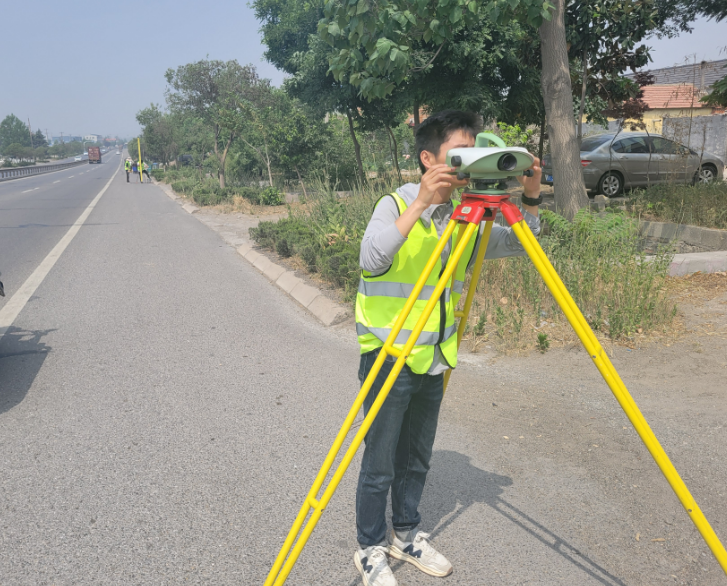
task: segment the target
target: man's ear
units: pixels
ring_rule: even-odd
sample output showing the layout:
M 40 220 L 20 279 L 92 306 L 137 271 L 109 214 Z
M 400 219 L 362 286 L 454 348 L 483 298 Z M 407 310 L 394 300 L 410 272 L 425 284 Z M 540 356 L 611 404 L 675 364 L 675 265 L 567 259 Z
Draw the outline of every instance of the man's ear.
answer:
M 427 170 L 431 167 L 436 164 L 436 156 L 431 152 L 426 150 L 422 150 L 420 154 L 420 160 Z

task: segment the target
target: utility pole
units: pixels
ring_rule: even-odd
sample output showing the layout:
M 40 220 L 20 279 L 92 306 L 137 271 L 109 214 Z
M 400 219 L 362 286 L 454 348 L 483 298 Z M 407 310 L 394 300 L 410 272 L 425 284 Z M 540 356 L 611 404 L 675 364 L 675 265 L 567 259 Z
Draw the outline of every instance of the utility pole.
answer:
M 28 125 L 30 140 L 31 144 L 31 148 L 35 148 L 33 146 L 33 140 L 32 129 L 31 127 L 29 117 L 28 120 Z

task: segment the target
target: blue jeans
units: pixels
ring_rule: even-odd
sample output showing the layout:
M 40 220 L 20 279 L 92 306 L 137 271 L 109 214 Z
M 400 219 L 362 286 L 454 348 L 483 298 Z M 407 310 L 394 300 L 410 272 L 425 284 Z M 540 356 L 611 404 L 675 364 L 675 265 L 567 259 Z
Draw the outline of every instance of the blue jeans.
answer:
M 386 536 L 386 512 L 387 496 L 391 487 L 393 527 L 398 531 L 412 530 L 421 522 L 418 508 L 429 467 L 443 393 L 443 374 L 434 376 L 415 374 L 405 365 L 366 436 L 362 465 L 357 488 L 356 509 L 358 542 L 362 548 L 382 543 Z M 386 360 L 364 402 L 364 415 L 368 413 L 395 362 Z M 379 354 L 377 350 L 361 355 L 359 379 L 362 384 Z

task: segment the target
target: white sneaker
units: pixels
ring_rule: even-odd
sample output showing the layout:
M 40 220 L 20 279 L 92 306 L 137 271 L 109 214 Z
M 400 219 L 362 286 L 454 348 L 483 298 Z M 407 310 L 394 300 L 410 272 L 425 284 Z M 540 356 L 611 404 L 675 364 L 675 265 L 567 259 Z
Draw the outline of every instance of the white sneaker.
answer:
M 364 550 L 360 549 L 354 554 L 354 562 L 362 577 L 364 586 L 398 586 L 398 583 L 388 564 L 387 552 L 387 548 L 381 545 L 368 547 Z
M 421 532 L 417 533 L 412 543 L 402 542 L 393 530 L 389 536 L 389 555 L 395 558 L 408 562 L 412 564 L 422 571 L 432 576 L 443 577 L 452 573 L 453 569 L 451 563 L 429 543 L 430 534 Z

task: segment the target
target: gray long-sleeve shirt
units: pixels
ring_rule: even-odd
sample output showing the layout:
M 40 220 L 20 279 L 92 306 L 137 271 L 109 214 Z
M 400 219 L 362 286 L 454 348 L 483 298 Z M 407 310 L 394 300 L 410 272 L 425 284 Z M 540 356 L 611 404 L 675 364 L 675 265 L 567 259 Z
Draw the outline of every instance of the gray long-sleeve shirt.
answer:
M 395 223 L 399 216 L 399 210 L 394 198 L 383 198 L 375 209 L 362 240 L 360 254 L 360 267 L 375 276 L 384 273 L 391 265 L 395 256 L 407 239 L 401 235 Z M 524 255 L 525 251 L 511 228 L 493 225 L 486 252 L 485 259 L 491 259 Z M 453 203 L 449 203 L 429 206 L 419 217 L 427 229 L 433 221 L 438 235 L 442 235 L 454 210 Z M 398 195 L 410 206 L 418 195 L 420 185 L 409 183 L 397 189 Z M 439 374 L 450 368 L 436 346 L 433 362 L 427 374 L 432 375 Z M 524 219 L 536 236 L 540 230 L 539 218 L 523 211 Z M 450 253 L 451 246 L 448 242 L 442 254 L 442 264 L 446 263 Z M 479 246 L 479 241 L 471 257 L 473 262 Z M 480 227 L 480 233 L 484 228 L 484 221 Z

